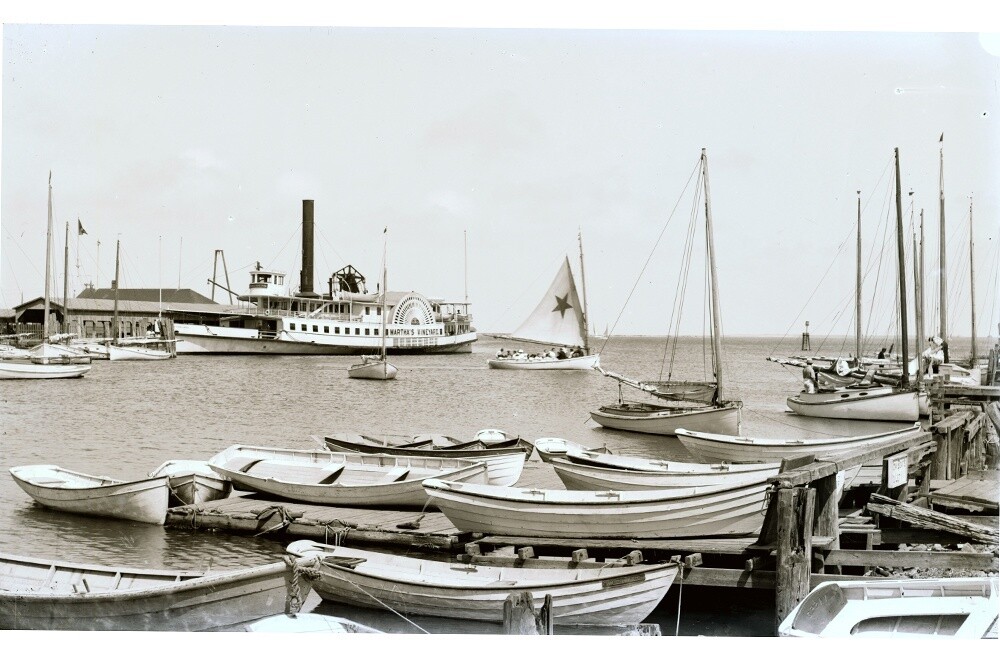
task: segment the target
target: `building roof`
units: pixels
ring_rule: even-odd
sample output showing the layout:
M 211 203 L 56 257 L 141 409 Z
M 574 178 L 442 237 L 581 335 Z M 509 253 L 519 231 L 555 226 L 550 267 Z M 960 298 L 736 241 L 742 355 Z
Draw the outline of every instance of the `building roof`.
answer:
M 168 302 L 190 304 L 216 304 L 213 300 L 200 294 L 189 288 L 180 289 L 172 288 L 119 288 L 118 293 L 119 300 L 154 302 Z M 77 295 L 77 298 L 86 299 L 95 299 L 114 300 L 116 291 L 112 288 L 101 288 L 87 287 Z

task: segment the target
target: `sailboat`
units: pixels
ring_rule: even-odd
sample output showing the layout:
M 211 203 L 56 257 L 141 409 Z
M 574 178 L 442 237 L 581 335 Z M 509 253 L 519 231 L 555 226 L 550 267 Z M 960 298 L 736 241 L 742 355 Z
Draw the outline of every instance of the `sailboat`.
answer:
M 84 355 L 80 355 L 69 349 L 54 345 L 50 341 L 49 324 L 50 308 L 52 237 L 52 188 L 50 171 L 48 190 L 48 207 L 44 303 L 43 338 L 41 344 L 31 349 L 27 356 L 0 360 L 0 379 L 54 379 L 82 377 L 91 367 L 90 358 Z
M 804 416 L 837 419 L 916 422 L 920 415 L 920 395 L 909 387 L 910 364 L 903 362 L 901 366 L 900 388 L 863 382 L 832 389 L 821 389 L 812 393 L 804 391 L 797 396 L 788 398 L 786 404 L 794 412 Z M 901 190 L 898 148 L 895 152 L 895 171 L 898 273 L 902 360 L 908 360 L 908 330 L 904 247 L 901 202 Z
M 580 256 L 584 298 L 582 302 L 577 291 L 569 259 L 566 257 L 545 295 L 527 319 L 510 336 L 498 336 L 507 339 L 557 346 L 561 349 L 558 354 L 551 350 L 548 354 L 526 355 L 522 353 L 500 354 L 487 362 L 490 368 L 513 370 L 590 370 L 600 363 L 600 354 L 590 354 L 587 328 L 585 279 L 583 275 L 583 260 L 582 237 L 580 235 Z M 567 348 L 582 351 L 577 357 L 567 352 Z
M 106 345 L 109 361 L 162 361 L 174 357 L 169 351 L 154 348 L 143 345 L 125 345 L 120 338 L 120 321 L 118 305 L 118 299 L 120 264 L 120 240 L 116 245 L 116 264 L 114 285 L 115 289 L 113 335 L 112 341 Z
M 733 435 L 740 435 L 742 402 L 729 400 L 724 397 L 721 339 L 721 319 L 714 246 L 706 152 L 703 148 L 700 159 L 701 185 L 704 189 L 705 226 L 711 296 L 710 300 L 712 325 L 711 329 L 714 382 L 687 382 L 683 381 L 643 382 L 632 380 L 620 374 L 597 368 L 601 373 L 619 381 L 619 399 L 617 403 L 604 406 L 590 413 L 593 420 L 604 427 L 635 432 L 665 435 L 674 435 L 677 428 Z M 667 404 L 623 401 L 621 385 L 630 386 L 671 402 Z
M 383 275 L 380 302 L 381 320 L 380 335 L 380 350 L 379 355 L 363 355 L 360 362 L 352 365 L 348 370 L 348 377 L 355 379 L 384 380 L 391 380 L 396 377 L 398 369 L 386 359 L 386 319 L 387 267 L 387 260 L 384 242 L 383 257 Z

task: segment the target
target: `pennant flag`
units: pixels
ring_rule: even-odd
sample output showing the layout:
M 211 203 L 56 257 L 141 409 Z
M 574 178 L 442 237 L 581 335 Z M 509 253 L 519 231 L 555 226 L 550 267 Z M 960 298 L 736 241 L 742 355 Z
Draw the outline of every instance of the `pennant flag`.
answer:
M 942 133 L 939 139 L 939 142 L 943 142 L 943 133 Z
M 82 223 L 81 224 L 79 217 L 78 220 L 78 235 L 86 235 L 87 233 L 85 229 L 83 228 Z

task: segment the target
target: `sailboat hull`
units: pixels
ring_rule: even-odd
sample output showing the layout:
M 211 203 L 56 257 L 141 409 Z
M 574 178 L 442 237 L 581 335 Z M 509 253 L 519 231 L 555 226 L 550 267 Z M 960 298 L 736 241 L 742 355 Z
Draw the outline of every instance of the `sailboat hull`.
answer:
M 395 378 L 397 374 L 397 368 L 389 362 L 382 360 L 358 363 L 348 369 L 348 377 L 355 379 L 386 380 L 390 380 Z
M 741 419 L 741 406 L 737 405 L 698 408 L 682 407 L 673 407 L 644 403 L 620 403 L 602 407 L 598 410 L 590 412 L 592 419 L 605 428 L 660 435 L 674 435 L 677 429 L 683 429 L 733 435 L 739 435 Z
M 796 397 L 789 397 L 786 402 L 792 411 L 803 416 L 836 419 L 870 420 L 875 421 L 904 421 L 913 422 L 919 419 L 920 409 L 917 391 L 900 392 L 891 388 L 880 387 L 861 392 L 846 390 L 810 394 L 805 392 Z
M 600 363 L 600 355 L 588 355 L 586 356 L 564 359 L 491 359 L 488 363 L 490 368 L 509 370 L 591 370 Z
M 112 361 L 161 361 L 170 359 L 172 356 L 168 351 L 148 348 L 127 346 L 107 345 L 108 358 Z

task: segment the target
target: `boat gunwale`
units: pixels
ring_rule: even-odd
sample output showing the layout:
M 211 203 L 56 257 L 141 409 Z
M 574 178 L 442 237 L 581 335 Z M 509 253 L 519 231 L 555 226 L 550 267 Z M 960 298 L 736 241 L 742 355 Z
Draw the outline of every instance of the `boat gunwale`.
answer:
M 678 427 L 675 431 L 678 438 L 684 437 L 708 441 L 735 445 L 770 446 L 778 447 L 783 446 L 810 446 L 847 444 L 886 437 L 895 436 L 902 437 L 920 432 L 922 426 L 918 421 L 910 426 L 900 429 L 880 433 L 840 438 L 810 439 L 790 439 L 750 438 L 743 436 L 729 436 L 721 434 L 693 431 Z

